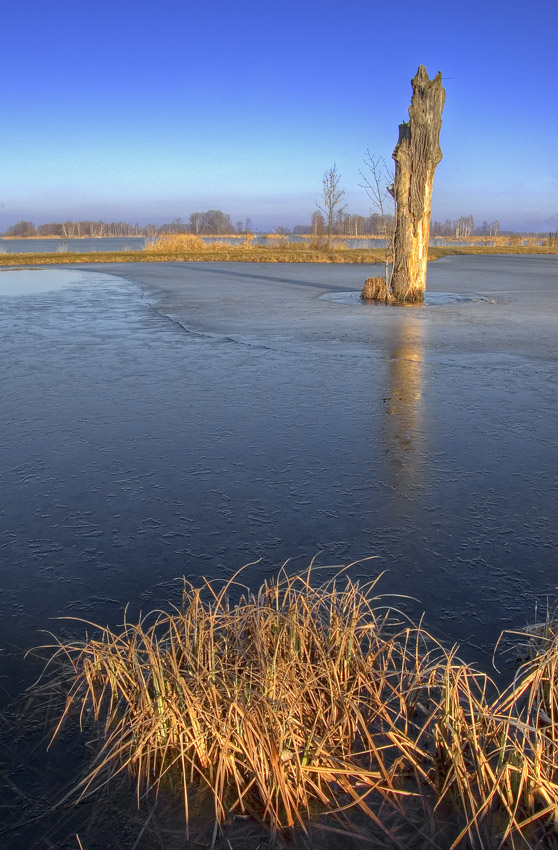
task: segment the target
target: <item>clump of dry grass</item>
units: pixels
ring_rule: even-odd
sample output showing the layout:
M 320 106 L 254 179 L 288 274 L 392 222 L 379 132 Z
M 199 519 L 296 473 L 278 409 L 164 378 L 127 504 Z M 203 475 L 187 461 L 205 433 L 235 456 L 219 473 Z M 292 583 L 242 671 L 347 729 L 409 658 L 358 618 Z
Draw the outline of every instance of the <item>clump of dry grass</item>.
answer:
M 422 689 L 421 699 L 428 707 L 428 717 L 416 742 L 422 737 L 427 757 L 421 794 L 434 802 L 433 814 L 446 811 L 460 827 L 448 843 L 449 847 L 486 848 L 558 848 L 558 625 L 553 627 L 538 631 L 536 642 L 530 632 L 531 659 L 518 670 L 513 683 L 500 694 L 489 678 L 460 661 L 450 651 L 432 667 L 432 676 Z
M 361 297 L 365 300 L 377 301 L 387 303 L 393 303 L 395 299 L 386 282 L 385 277 L 378 276 L 376 277 L 370 277 L 366 279 L 361 295 Z
M 533 628 L 522 635 L 529 640 L 531 658 L 521 666 L 512 684 L 499 698 L 491 708 L 491 713 L 498 726 L 500 741 L 496 792 L 503 807 L 508 814 L 507 835 L 518 831 L 528 843 L 540 839 L 541 829 L 554 838 L 554 847 L 558 846 L 558 623 L 549 620 L 541 627 Z
M 89 713 L 103 730 L 101 749 L 89 774 L 77 787 L 83 796 L 124 770 L 136 779 L 138 798 L 146 788 L 180 790 L 187 823 L 193 801 L 208 797 L 218 826 L 238 815 L 251 817 L 267 827 L 273 839 L 296 826 L 303 830 L 322 813 L 370 822 L 386 847 L 416 847 L 417 834 L 425 847 L 511 848 L 519 838 L 531 846 L 558 847 L 558 640 L 555 628 L 541 638 L 532 659 L 520 669 L 512 686 L 500 694 L 490 678 L 460 661 L 454 651 L 446 651 L 424 631 L 381 603 L 374 581 L 362 586 L 346 577 L 315 585 L 311 571 L 291 577 L 284 571 L 253 594 L 234 579 L 223 585 L 206 581 L 198 588 L 185 581 L 181 606 L 124 623 L 118 632 L 95 626 L 95 636 L 80 642 L 58 642 L 54 655 L 72 669 L 67 699 L 61 722 L 77 708 L 83 722 Z
M 164 253 L 162 254 L 181 252 L 199 252 L 207 249 L 206 243 L 198 236 L 194 234 L 182 233 L 184 234 L 173 234 L 158 237 L 156 240 L 146 242 L 145 251 L 151 253 Z
M 100 627 L 96 638 L 57 647 L 74 671 L 63 717 L 77 704 L 82 718 L 88 710 L 104 727 L 104 741 L 98 762 L 80 787 L 83 794 L 103 780 L 107 766 L 116 773 L 126 769 L 136 778 L 138 787 L 181 786 L 187 819 L 193 789 L 211 795 L 216 822 L 221 823 L 232 813 L 248 813 L 267 825 L 272 835 L 294 826 L 305 827 L 305 821 L 312 812 L 356 805 L 380 822 L 367 801 L 371 794 L 399 809 L 399 796 L 394 784 L 402 758 L 398 729 L 407 726 L 406 691 L 416 675 L 407 671 L 408 633 L 401 639 L 394 615 L 379 607 L 373 593 L 374 583 L 363 588 L 347 579 L 342 588 L 335 581 L 313 587 L 310 572 L 303 576 L 282 575 L 274 582 L 265 583 L 255 595 L 246 590 L 238 602 L 231 602 L 232 582 L 219 589 L 207 581 L 202 589 L 185 583 L 182 606 L 168 613 L 157 612 L 134 623 L 125 622 L 119 633 Z

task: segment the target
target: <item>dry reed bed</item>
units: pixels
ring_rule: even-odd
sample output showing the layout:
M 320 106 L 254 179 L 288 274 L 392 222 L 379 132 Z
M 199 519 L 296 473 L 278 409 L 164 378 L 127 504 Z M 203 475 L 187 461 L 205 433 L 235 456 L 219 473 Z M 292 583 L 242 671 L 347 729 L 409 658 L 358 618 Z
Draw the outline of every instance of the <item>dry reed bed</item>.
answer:
M 255 244 L 253 235 L 229 237 L 223 239 L 234 239 L 234 245 L 227 241 L 206 242 L 195 234 L 178 234 L 160 237 L 153 242 L 149 242 L 143 251 L 72 253 L 53 252 L 32 254 L 18 254 L 0 253 L 0 266 L 25 266 L 94 263 L 165 262 L 255 262 L 280 263 L 287 262 L 310 263 L 357 263 L 362 264 L 385 263 L 385 249 L 355 249 L 350 247 L 351 241 L 349 237 L 333 240 L 331 250 L 327 252 L 327 243 L 323 240 L 309 237 L 300 243 L 289 242 L 284 236 L 273 234 L 267 236 L 268 243 L 264 245 Z M 558 254 L 558 246 L 498 247 L 462 247 L 458 246 L 434 247 L 429 248 L 429 259 L 434 260 L 441 256 L 479 254 Z
M 0 266 L 24 266 L 80 264 L 84 263 L 179 262 L 241 262 L 264 263 L 348 263 L 369 264 L 381 261 L 376 254 L 363 250 L 337 250 L 330 253 L 304 246 L 299 248 L 267 246 L 253 246 L 250 250 L 233 245 L 220 246 L 210 246 L 208 250 L 201 252 L 170 251 L 162 252 L 105 252 L 83 253 L 8 254 L 0 254 Z
M 558 245 L 549 246 L 545 245 L 541 246 L 535 244 L 526 246 L 508 246 L 504 245 L 486 246 L 438 246 L 434 245 L 429 247 L 428 256 L 429 260 L 435 259 L 446 256 L 463 255 L 536 255 L 540 254 L 545 255 L 554 255 L 558 254 Z
M 488 677 L 461 662 L 424 632 L 384 605 L 372 582 L 364 587 L 344 577 L 316 584 L 310 569 L 305 575 L 289 576 L 283 571 L 254 594 L 233 580 L 223 585 L 206 581 L 200 588 L 184 582 L 182 606 L 125 622 L 118 633 L 95 625 L 95 635 L 79 642 L 58 642 L 54 654 L 71 671 L 63 720 L 77 711 L 83 724 L 91 713 L 101 733 L 99 751 L 90 772 L 75 789 L 86 796 L 114 775 L 126 771 L 136 780 L 138 800 L 147 789 L 179 791 L 187 824 L 193 799 L 209 796 L 216 825 L 246 814 L 265 826 L 274 840 L 297 828 L 304 831 L 326 812 L 336 827 L 372 840 L 381 833 L 380 846 L 417 847 L 417 836 L 428 847 L 472 847 L 558 846 L 557 693 L 558 638 L 553 628 L 537 638 L 532 660 L 520 669 L 511 688 L 501 693 Z

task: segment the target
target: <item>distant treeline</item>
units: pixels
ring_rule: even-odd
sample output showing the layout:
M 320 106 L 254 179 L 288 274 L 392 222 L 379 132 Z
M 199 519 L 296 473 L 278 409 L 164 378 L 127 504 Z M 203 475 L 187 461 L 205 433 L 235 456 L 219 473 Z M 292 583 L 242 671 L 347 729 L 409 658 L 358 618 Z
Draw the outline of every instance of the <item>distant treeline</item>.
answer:
M 394 216 L 389 214 L 383 216 L 376 213 L 366 216 L 352 214 L 340 209 L 336 214 L 333 222 L 332 231 L 333 235 L 348 236 L 388 236 L 393 232 L 394 224 Z M 310 225 L 296 225 L 293 229 L 293 234 L 306 235 L 310 234 L 316 237 L 323 237 L 327 232 L 327 227 L 324 215 L 316 210 L 312 215 Z
M 369 216 L 355 215 L 342 210 L 336 214 L 333 226 L 334 235 L 351 236 L 392 236 L 395 220 L 393 215 L 374 213 Z M 456 221 L 448 219 L 444 222 L 432 221 L 430 235 L 436 237 L 498 236 L 500 232 L 500 225 L 498 221 L 489 222 L 484 221 L 480 227 L 475 227 L 473 215 L 459 217 Z M 310 225 L 298 225 L 294 227 L 293 232 L 299 234 L 311 234 L 315 236 L 325 235 L 327 229 L 325 219 L 321 212 L 315 211 L 312 216 Z
M 81 221 L 50 222 L 36 227 L 31 221 L 21 221 L 8 228 L 3 235 L 7 237 L 58 237 L 66 239 L 84 237 L 122 237 L 139 236 L 155 238 L 160 236 L 187 233 L 201 235 L 252 234 L 251 218 L 233 223 L 230 216 L 220 210 L 191 213 L 187 221 L 177 218 L 168 223 L 140 225 L 123 222 Z M 394 218 L 391 214 L 382 215 L 375 213 L 368 216 L 355 215 L 342 210 L 336 216 L 333 226 L 334 235 L 359 237 L 374 236 L 390 237 L 393 232 Z M 430 237 L 446 237 L 497 236 L 501 234 L 499 221 L 485 222 L 476 227 L 473 216 L 469 215 L 453 220 L 431 222 Z M 310 225 L 297 225 L 291 230 L 284 227 L 275 227 L 275 233 L 287 235 L 291 232 L 300 235 L 324 236 L 327 230 L 324 216 L 317 211 L 312 214 Z
M 36 226 L 30 221 L 21 221 L 8 228 L 3 235 L 7 237 L 60 237 L 65 239 L 84 237 L 126 237 L 135 236 L 154 237 L 182 233 L 207 234 L 218 235 L 240 233 L 251 233 L 251 219 L 232 223 L 230 216 L 219 210 L 210 210 L 191 214 L 187 222 L 180 218 L 176 218 L 172 222 L 159 225 L 149 224 L 142 226 L 121 221 L 117 222 L 93 221 L 86 220 L 78 221 L 51 222 Z M 283 231 L 281 227 L 276 231 Z

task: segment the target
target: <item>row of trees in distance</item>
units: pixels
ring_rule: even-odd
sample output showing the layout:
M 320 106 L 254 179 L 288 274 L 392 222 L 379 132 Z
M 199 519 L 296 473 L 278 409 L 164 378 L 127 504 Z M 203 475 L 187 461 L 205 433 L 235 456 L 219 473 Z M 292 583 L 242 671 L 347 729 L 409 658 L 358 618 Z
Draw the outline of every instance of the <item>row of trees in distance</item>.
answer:
M 331 234 L 341 236 L 383 236 L 386 230 L 389 235 L 393 232 L 395 219 L 391 213 L 374 213 L 369 216 L 356 215 L 348 213 L 343 210 L 338 212 L 334 217 Z M 448 219 L 443 222 L 431 221 L 430 236 L 436 237 L 496 236 L 500 234 L 500 225 L 498 221 L 490 222 L 485 221 L 479 226 L 475 226 L 474 219 L 471 215 L 461 217 L 455 220 Z M 315 236 L 325 236 L 327 232 L 327 220 L 321 212 L 317 211 L 312 214 L 310 225 L 296 225 L 292 232 L 296 234 L 311 234 Z
M 77 221 L 53 222 L 42 224 L 36 227 L 31 221 L 21 221 L 7 229 L 4 235 L 8 237 L 45 237 L 54 236 L 68 239 L 84 237 L 125 237 L 136 236 L 155 237 L 163 235 L 182 233 L 209 234 L 221 235 L 226 234 L 244 234 L 253 232 L 251 218 L 233 224 L 229 215 L 219 210 L 210 210 L 191 214 L 187 222 L 180 218 L 176 218 L 172 222 L 159 225 L 149 224 L 143 226 L 124 222 L 86 221 Z
M 232 223 L 230 216 L 219 210 L 211 210 L 204 212 L 192 213 L 187 222 L 180 218 L 161 225 L 150 224 L 143 226 L 124 222 L 78 221 L 52 222 L 36 226 L 30 221 L 21 221 L 5 230 L 4 237 L 59 237 L 68 239 L 83 237 L 124 237 L 139 236 L 150 237 L 187 232 L 202 235 L 247 234 L 252 233 L 252 222 L 249 218 L 242 222 Z M 374 213 L 368 216 L 348 213 L 344 208 L 335 213 L 331 223 L 331 235 L 362 237 L 392 234 L 394 225 L 394 215 Z M 497 236 L 500 232 L 499 221 L 484 222 L 479 226 L 475 226 L 473 215 L 469 215 L 453 220 L 448 219 L 443 222 L 431 221 L 431 237 Z M 295 234 L 312 235 L 318 237 L 327 236 L 328 222 L 322 212 L 315 210 L 308 225 L 297 224 L 291 231 Z M 275 232 L 287 235 L 291 232 L 287 227 L 276 227 Z

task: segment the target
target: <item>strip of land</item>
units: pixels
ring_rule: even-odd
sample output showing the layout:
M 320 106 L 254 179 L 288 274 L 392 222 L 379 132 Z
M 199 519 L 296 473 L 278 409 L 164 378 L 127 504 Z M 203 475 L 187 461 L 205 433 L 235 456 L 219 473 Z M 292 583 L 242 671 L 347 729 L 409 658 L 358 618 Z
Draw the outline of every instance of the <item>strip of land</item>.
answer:
M 354 263 L 367 264 L 384 262 L 383 250 L 357 249 L 336 249 L 329 252 L 308 247 L 304 245 L 294 247 L 256 246 L 249 248 L 233 245 L 221 246 L 215 248 L 208 246 L 206 250 L 155 252 L 147 251 L 85 252 L 0 253 L 0 266 L 25 266 L 85 263 L 176 262 L 209 262 L 324 263 Z M 449 246 L 429 248 L 429 260 L 433 261 L 441 257 L 455 255 L 501 255 L 558 254 L 558 246 L 530 246 Z

